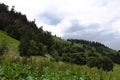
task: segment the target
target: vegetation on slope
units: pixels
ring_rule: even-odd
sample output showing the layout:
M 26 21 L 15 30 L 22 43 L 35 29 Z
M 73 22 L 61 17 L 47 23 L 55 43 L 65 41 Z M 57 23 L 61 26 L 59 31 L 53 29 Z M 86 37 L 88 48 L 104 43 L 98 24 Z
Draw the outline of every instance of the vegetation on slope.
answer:
M 28 56 L 26 57 L 35 56 L 44 56 L 46 53 L 51 55 L 55 60 L 56 61 L 62 61 L 76 64 L 83 65 L 88 64 L 88 62 L 88 60 L 93 61 L 94 58 L 96 62 L 96 63 L 93 67 L 95 66 L 96 67 L 99 69 L 101 68 L 104 70 L 108 71 L 113 69 L 113 62 L 111 61 L 117 62 L 115 63 L 119 62 L 119 58 L 115 61 L 114 59 L 117 57 L 111 57 L 111 55 L 108 55 L 109 54 L 111 54 L 110 52 L 108 51 L 112 50 L 103 45 L 99 43 L 91 43 L 88 41 L 83 41 L 79 40 L 77 41 L 82 42 L 82 44 L 76 43 L 69 41 L 65 41 L 54 36 L 52 36 L 50 32 L 46 31 L 43 30 L 42 27 L 38 28 L 35 23 L 35 21 L 28 21 L 25 15 L 23 15 L 19 12 L 16 12 L 14 8 L 16 7 L 11 7 L 13 8 L 9 11 L 7 6 L 5 4 L 1 4 L 0 7 L 0 29 L 5 31 L 8 35 L 18 40 L 20 40 L 19 50 L 20 56 Z M 106 64 L 105 59 L 108 59 L 106 60 L 108 64 L 107 67 L 103 68 L 105 67 L 101 66 Z M 89 62 L 90 63 L 92 64 L 94 62 Z M 104 56 L 105 56 L 105 58 L 101 58 Z M 107 55 L 105 54 L 107 53 Z M 98 65 L 99 63 L 100 65 Z M 116 54 L 116 51 L 115 52 Z
M 8 10 L 8 6 L 4 4 L 0 4 L 0 43 L 1 43 L 5 42 L 9 50 L 13 51 L 20 54 L 20 56 L 16 56 L 11 54 L 8 54 L 0 55 L 0 79 L 6 80 L 6 79 L 10 80 L 14 80 L 18 79 L 19 80 L 23 79 L 28 80 L 42 80 L 47 79 L 56 80 L 110 80 L 110 79 L 114 80 L 118 80 L 120 79 L 119 72 L 119 65 L 113 64 L 115 63 L 120 64 L 120 52 L 113 50 L 102 44 L 97 42 L 93 42 L 84 40 L 69 39 L 67 41 L 52 35 L 51 34 L 50 32 L 46 31 L 43 30 L 42 27 L 38 28 L 35 23 L 35 21 L 28 21 L 26 17 L 27 16 L 20 13 L 21 12 L 16 12 L 14 8 L 15 8 L 14 5 L 10 11 Z M 46 54 L 47 54 L 51 57 L 49 58 L 45 58 Z M 4 48 L 4 46 L 0 44 L 0 48 Z M 40 57 L 40 56 L 44 56 L 44 57 Z M 108 71 L 110 72 L 105 72 Z
M 14 52 L 17 53 L 18 53 L 18 49 L 19 41 L 15 39 L 10 37 L 11 36 L 6 35 L 8 34 L 6 33 L 5 32 L 0 30 L 0 45 L 2 43 L 6 43 L 9 50 Z
M 96 68 L 90 68 L 86 66 L 82 66 L 74 64 L 68 64 L 61 62 L 51 62 L 48 58 L 37 56 L 38 57 L 33 57 L 33 56 L 29 58 L 21 57 L 19 57 L 15 58 L 13 54 L 13 56 L 11 56 L 7 54 L 2 57 L 0 57 L 0 79 L 3 80 L 23 80 L 21 79 L 28 80 L 59 80 L 119 80 L 120 78 L 120 67 L 119 65 L 115 65 L 114 70 L 109 72 L 104 72 L 106 71 L 99 70 Z

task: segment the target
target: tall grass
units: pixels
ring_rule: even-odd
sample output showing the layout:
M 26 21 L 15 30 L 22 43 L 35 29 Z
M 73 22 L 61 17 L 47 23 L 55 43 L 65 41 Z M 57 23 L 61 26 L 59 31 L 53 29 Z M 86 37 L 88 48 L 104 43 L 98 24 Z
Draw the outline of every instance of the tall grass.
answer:
M 49 60 L 48 58 L 39 56 L 35 57 L 30 57 L 30 58 L 15 56 L 10 54 L 6 54 L 0 57 L 0 80 L 120 80 L 120 67 L 119 65 L 115 65 L 115 67 L 113 71 L 109 72 L 104 72 L 106 71 L 99 70 L 96 68 L 90 68 L 85 65 L 86 66 L 81 66 L 73 64 L 70 64 L 62 62 L 54 62 Z

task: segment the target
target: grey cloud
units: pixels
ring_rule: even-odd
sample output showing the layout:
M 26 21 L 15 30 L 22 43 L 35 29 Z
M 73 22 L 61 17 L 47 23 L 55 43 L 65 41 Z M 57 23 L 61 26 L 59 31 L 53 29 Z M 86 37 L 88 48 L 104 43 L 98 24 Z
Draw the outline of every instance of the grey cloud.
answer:
M 111 35 L 111 39 L 105 42 L 105 44 L 109 46 L 109 47 L 113 49 L 120 50 L 120 44 L 119 46 L 120 37 L 118 38 L 112 37 Z M 119 34 L 119 36 L 120 36 L 120 35 Z
M 71 25 L 69 29 L 65 30 L 65 34 L 66 33 L 76 32 L 80 30 L 84 30 L 84 27 L 80 25 L 78 21 L 76 20 L 72 20 L 71 23 Z
M 99 25 L 95 24 L 92 24 L 88 26 L 83 26 L 79 24 L 78 24 L 77 20 L 76 22 L 73 22 L 72 26 L 64 32 L 64 34 L 63 38 L 80 38 L 85 39 L 89 40 L 87 39 L 91 40 L 94 36 L 95 39 L 97 35 L 98 37 L 98 32 L 96 32 L 97 29 Z
M 52 11 L 45 11 L 47 12 L 43 12 L 43 13 L 39 15 L 40 20 L 41 20 L 45 23 L 49 25 L 56 25 L 61 22 L 62 18 L 62 17 L 55 12 L 54 11 L 50 12 Z M 53 12 L 54 12 L 54 13 L 53 14 Z
M 117 49 L 118 50 L 120 46 L 118 43 L 120 41 L 120 37 L 117 37 L 118 35 L 117 35 L 111 31 L 108 30 L 110 29 L 105 28 L 107 29 L 99 31 L 98 29 L 100 29 L 100 28 L 99 24 L 92 24 L 86 27 L 87 26 L 83 26 L 79 24 L 78 24 L 77 20 L 75 23 L 74 21 L 72 25 L 68 30 L 67 28 L 66 32 L 64 32 L 63 38 L 68 39 L 68 38 L 81 39 L 89 40 L 94 41 L 100 42 L 106 45 L 107 46 L 111 47 L 109 48 Z M 116 40 L 116 36 L 117 38 Z
M 88 26 L 84 26 L 79 24 L 79 21 L 75 20 L 73 20 L 71 21 L 71 25 L 66 31 L 65 29 L 65 33 L 72 33 L 73 31 L 73 33 L 81 31 L 89 30 L 93 30 L 92 31 L 97 29 L 99 26 L 98 24 L 92 24 Z

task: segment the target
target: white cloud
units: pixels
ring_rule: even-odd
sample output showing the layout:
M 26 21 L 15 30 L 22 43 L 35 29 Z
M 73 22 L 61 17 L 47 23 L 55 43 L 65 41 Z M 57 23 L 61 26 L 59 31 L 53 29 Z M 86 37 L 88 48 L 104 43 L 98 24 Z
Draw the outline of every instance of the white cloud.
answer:
M 112 30 L 113 30 L 117 33 L 119 33 L 120 35 L 120 19 L 112 23 L 112 28 L 111 26 Z

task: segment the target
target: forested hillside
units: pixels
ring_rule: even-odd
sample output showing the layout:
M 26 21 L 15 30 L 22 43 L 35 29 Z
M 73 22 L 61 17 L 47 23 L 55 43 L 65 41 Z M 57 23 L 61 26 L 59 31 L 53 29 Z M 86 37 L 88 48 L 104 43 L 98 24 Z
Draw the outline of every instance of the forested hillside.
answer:
M 113 70 L 114 64 L 114 63 L 119 64 L 120 64 L 120 52 L 113 50 L 102 44 L 101 43 L 89 41 L 76 39 L 68 39 L 67 41 L 52 35 L 51 36 L 51 32 L 45 31 L 44 31 L 42 27 L 38 27 L 35 23 L 35 21 L 30 21 L 25 17 L 27 16 L 22 14 L 22 13 L 15 11 L 14 6 L 10 9 L 12 10 L 8 10 L 8 6 L 2 3 L 0 3 L 0 30 L 4 31 L 6 34 L 13 38 L 17 39 L 20 43 L 20 44 L 18 47 L 19 52 L 20 56 L 30 57 L 31 56 L 43 56 L 46 54 L 48 54 L 52 56 L 52 60 L 57 62 L 60 61 L 61 61 L 74 64 L 83 65 L 87 65 L 90 67 L 96 67 L 99 69 L 101 69 L 107 71 Z

